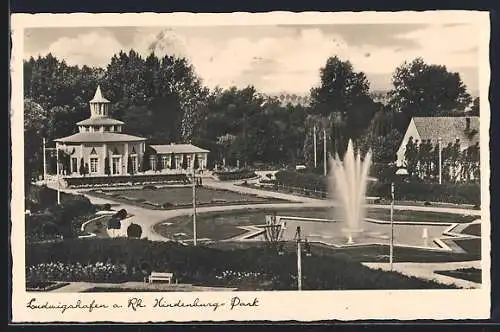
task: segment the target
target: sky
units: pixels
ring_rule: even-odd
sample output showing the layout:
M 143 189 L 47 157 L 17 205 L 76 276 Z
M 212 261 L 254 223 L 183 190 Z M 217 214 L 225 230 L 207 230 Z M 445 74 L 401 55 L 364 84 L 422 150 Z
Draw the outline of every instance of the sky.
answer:
M 343 60 L 351 61 L 355 71 L 363 71 L 370 82 L 370 88 L 375 91 L 391 89 L 391 77 L 395 69 L 404 62 L 420 57 L 430 64 L 445 65 L 450 71 L 458 72 L 471 93 L 477 95 L 479 88 L 478 50 L 479 46 L 478 30 L 471 24 L 333 24 L 328 25 L 308 25 L 169 27 L 135 27 L 33 28 L 25 30 L 24 57 L 52 54 L 72 65 L 106 66 L 113 55 L 122 50 L 127 51 L 133 49 L 145 56 L 153 50 L 158 55 L 171 54 L 188 58 L 203 81 L 209 88 L 233 86 L 242 87 L 253 85 L 262 92 L 270 94 L 289 93 L 304 95 L 314 86 L 319 85 L 319 69 L 324 66 L 328 57 L 337 55 Z

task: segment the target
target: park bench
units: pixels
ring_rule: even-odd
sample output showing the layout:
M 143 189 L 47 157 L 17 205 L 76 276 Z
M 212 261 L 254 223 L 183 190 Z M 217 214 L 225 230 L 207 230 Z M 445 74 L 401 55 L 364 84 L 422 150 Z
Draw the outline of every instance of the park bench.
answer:
M 148 282 L 151 283 L 152 283 L 155 281 L 166 281 L 169 283 L 171 283 L 173 278 L 173 273 L 152 272 L 149 276 L 148 278 Z

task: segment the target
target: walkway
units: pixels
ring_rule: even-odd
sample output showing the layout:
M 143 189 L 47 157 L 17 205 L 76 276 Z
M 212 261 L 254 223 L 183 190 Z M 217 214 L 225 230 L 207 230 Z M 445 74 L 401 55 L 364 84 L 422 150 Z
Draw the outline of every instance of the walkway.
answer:
M 393 263 L 393 270 L 405 275 L 416 277 L 422 279 L 433 280 L 443 284 L 454 285 L 461 288 L 480 288 L 482 284 L 469 281 L 451 277 L 435 273 L 435 271 L 453 270 L 465 268 L 472 268 L 481 269 L 481 261 L 470 261 L 466 262 L 452 262 L 430 263 Z M 390 271 L 390 263 L 361 263 L 370 268 Z

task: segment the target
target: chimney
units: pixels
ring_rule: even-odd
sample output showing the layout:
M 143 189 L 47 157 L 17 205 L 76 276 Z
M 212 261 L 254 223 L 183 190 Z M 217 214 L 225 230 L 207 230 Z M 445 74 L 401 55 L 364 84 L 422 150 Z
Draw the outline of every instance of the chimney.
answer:
M 468 132 L 470 131 L 470 118 L 468 117 L 466 117 L 466 126 L 465 131 Z

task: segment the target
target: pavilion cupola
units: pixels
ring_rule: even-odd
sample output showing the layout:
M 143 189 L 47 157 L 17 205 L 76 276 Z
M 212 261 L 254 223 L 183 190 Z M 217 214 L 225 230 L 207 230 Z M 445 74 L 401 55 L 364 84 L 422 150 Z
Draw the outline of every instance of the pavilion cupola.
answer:
M 90 103 L 91 118 L 102 117 L 108 117 L 109 107 L 110 101 L 103 97 L 102 94 L 100 86 L 98 86 L 96 90 L 95 94 L 93 98 L 89 103 Z

